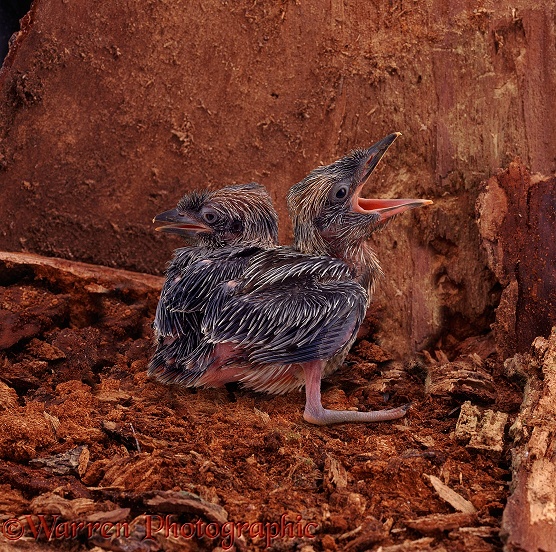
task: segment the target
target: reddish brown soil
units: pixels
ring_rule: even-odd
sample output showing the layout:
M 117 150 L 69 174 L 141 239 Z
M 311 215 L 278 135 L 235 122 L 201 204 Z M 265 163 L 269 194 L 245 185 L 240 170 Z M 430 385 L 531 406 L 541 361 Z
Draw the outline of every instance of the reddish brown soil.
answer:
M 151 491 L 186 490 L 222 507 L 232 522 L 279 522 L 282 515 L 317 524 L 315 538 L 275 539 L 272 550 L 301 550 L 304 543 L 316 550 L 367 550 L 414 541 L 420 542 L 391 550 L 502 550 L 497 532 L 508 493 L 508 451 L 498 458 L 472 452 L 454 440 L 453 434 L 461 401 L 475 396 L 434 399 L 424 395 L 425 368 L 419 359 L 402 366 L 393 364 L 368 333 L 354 348 L 343 368 L 324 384 L 323 402 L 332 408 L 372 409 L 413 402 L 408 416 L 396 423 L 315 427 L 302 420 L 303 394 L 273 397 L 240 390 L 191 390 L 168 387 L 146 378 L 146 366 L 152 350 L 150 325 L 156 303 L 158 280 L 137 275 L 131 284 L 127 274 L 86 267 L 86 274 L 26 263 L 2 262 L 0 298 L 1 335 L 0 434 L 2 521 L 24 514 L 60 511 L 52 505 L 52 492 L 70 501 L 90 499 L 77 515 L 68 506 L 60 519 L 94 520 L 99 511 L 117 511 L 118 521 L 142 520 L 145 514 L 180 513 L 145 505 Z M 434 522 L 431 529 L 412 530 L 412 520 L 455 511 L 434 492 L 426 475 L 435 475 L 474 505 L 478 512 L 440 528 Z M 58 454 L 86 444 L 91 457 L 81 474 L 59 475 L 28 461 Z M 515 415 L 521 401 L 521 391 L 501 375 L 495 362 L 486 362 L 495 379 L 495 401 L 488 407 Z M 56 541 L 51 547 L 69 550 L 85 549 L 93 543 L 83 537 Z M 217 544 L 206 539 L 196 544 L 182 539 L 180 549 L 205 550 Z M 150 550 L 174 549 L 170 541 L 159 536 L 158 541 L 149 541 Z M 141 550 L 112 543 L 97 537 L 96 544 L 110 550 Z M 264 541 L 245 537 L 245 550 L 263 550 Z M 175 516 L 181 523 L 212 518 L 197 514 Z M 401 371 L 392 379 L 393 369 Z

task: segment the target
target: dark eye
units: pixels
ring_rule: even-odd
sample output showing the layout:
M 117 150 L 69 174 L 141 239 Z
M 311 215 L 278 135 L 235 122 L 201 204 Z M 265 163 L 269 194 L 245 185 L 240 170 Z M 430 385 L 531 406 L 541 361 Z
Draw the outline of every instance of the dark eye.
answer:
M 349 186 L 345 184 L 338 184 L 331 189 L 329 197 L 331 202 L 337 202 L 342 200 L 346 198 L 349 190 Z
M 341 187 L 336 191 L 335 196 L 338 199 L 342 199 L 346 197 L 347 193 L 347 187 L 343 186 L 344 187 Z

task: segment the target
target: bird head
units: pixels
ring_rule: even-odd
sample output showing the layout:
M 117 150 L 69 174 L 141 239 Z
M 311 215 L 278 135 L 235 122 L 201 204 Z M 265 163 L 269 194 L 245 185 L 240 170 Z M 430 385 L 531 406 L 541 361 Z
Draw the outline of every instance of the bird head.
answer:
M 256 183 L 232 185 L 215 191 L 195 191 L 185 195 L 178 203 L 176 208 L 157 215 L 152 222 L 170 223 L 159 226 L 156 230 L 183 236 L 202 246 L 217 247 L 240 244 L 267 246 L 276 245 L 278 238 L 278 217 L 269 195 L 264 187 Z
M 410 209 L 432 203 L 430 200 L 414 199 L 367 199 L 361 197 L 362 189 L 384 154 L 400 133 L 392 133 L 367 149 L 358 149 L 329 165 L 318 167 L 300 182 L 294 185 L 288 193 L 288 208 L 294 224 L 295 247 L 303 252 L 325 254 L 340 256 L 340 252 L 358 247 L 369 238 L 372 233 L 383 227 L 396 215 Z

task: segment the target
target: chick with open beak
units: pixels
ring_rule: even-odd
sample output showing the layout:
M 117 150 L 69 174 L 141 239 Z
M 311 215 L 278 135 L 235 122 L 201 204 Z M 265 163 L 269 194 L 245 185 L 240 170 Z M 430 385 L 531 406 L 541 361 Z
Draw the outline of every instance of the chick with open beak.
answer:
M 381 273 L 379 262 L 368 242 L 372 233 L 382 228 L 395 216 L 414 208 L 432 204 L 431 200 L 417 199 L 368 199 L 361 197 L 363 187 L 385 153 L 400 133 L 392 133 L 369 148 L 357 150 L 327 166 L 319 167 L 290 189 L 288 196 L 288 205 L 294 228 L 294 246 L 297 250 L 312 254 L 328 255 L 344 261 L 352 271 L 352 282 L 360 285 L 366 292 L 364 296 L 359 293 L 356 302 L 359 309 L 363 308 L 361 302 L 365 300 L 364 311 L 368 308 L 376 277 Z M 303 364 L 306 393 L 305 419 L 314 423 L 335 423 L 339 421 L 372 421 L 393 419 L 403 416 L 407 410 L 406 406 L 394 409 L 370 412 L 340 412 L 323 409 L 320 397 L 320 380 L 341 366 L 355 339 L 362 319 L 357 324 L 346 324 L 346 329 L 335 353 L 328 358 L 316 357 Z

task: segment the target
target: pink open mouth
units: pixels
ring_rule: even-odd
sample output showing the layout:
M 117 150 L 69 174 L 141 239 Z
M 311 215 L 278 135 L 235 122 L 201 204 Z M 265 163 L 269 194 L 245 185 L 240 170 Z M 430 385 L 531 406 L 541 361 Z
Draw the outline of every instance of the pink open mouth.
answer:
M 396 132 L 387 136 L 372 146 L 368 151 L 368 155 L 361 180 L 352 198 L 351 204 L 351 208 L 353 212 L 365 214 L 376 213 L 379 215 L 378 222 L 383 222 L 398 214 L 408 210 L 426 205 L 432 204 L 432 200 L 416 199 L 370 199 L 359 197 L 366 182 L 388 149 L 391 145 L 402 133 Z
M 374 212 L 380 214 L 379 222 L 383 222 L 390 218 L 407 210 L 432 204 L 434 201 L 422 199 L 370 199 L 358 197 L 363 185 L 363 183 L 353 196 L 352 205 L 352 211 L 359 213 L 368 214 Z

